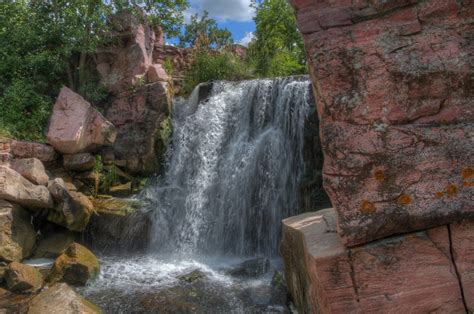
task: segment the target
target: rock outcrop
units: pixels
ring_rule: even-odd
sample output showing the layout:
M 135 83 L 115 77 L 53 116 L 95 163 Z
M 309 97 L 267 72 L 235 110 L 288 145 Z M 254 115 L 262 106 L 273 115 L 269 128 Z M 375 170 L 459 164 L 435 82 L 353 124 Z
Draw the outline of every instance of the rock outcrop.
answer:
M 5 166 L 0 166 L 0 199 L 2 199 L 17 203 L 28 208 L 53 208 L 53 200 L 48 190 L 45 186 L 41 186 L 35 185 L 23 177 L 15 171 Z
M 13 292 L 26 292 L 30 293 L 38 291 L 42 286 L 43 282 L 43 278 L 41 274 L 38 270 L 31 266 L 22 264 L 17 262 L 11 262 L 8 266 L 5 272 L 4 276 L 8 289 Z
M 64 154 L 74 154 L 97 148 L 104 145 L 110 145 L 114 143 L 116 136 L 116 131 L 114 126 L 107 120 L 81 96 L 66 87 L 63 87 L 54 106 L 47 135 L 48 141 L 56 150 Z
M 52 283 L 60 281 L 62 282 L 66 282 L 72 285 L 83 286 L 90 280 L 92 280 L 96 278 L 99 272 L 99 263 L 95 255 L 82 245 L 75 243 L 73 243 L 57 258 L 47 278 L 48 282 Z
M 91 170 L 93 169 L 96 163 L 96 159 L 95 158 L 92 154 L 88 153 L 79 153 L 81 154 L 64 155 L 63 158 L 63 162 L 64 168 L 74 171 L 79 171 L 79 172 Z
M 79 295 L 70 287 L 64 283 L 60 283 L 49 287 L 33 298 L 29 305 L 27 314 L 46 314 L 44 313 L 53 314 L 76 313 L 87 314 L 98 314 L 102 312 L 98 307 L 86 300 Z
M 115 160 L 124 161 L 126 169 L 132 173 L 150 174 L 155 172 L 160 168 L 161 156 L 164 152 L 167 141 L 163 144 L 163 128 L 168 125 L 171 108 L 170 88 L 167 75 L 161 63 L 154 63 L 153 52 L 156 39 L 155 33 L 151 27 L 140 22 L 138 18 L 128 13 L 123 12 L 118 14 L 112 22 L 112 26 L 119 41 L 113 45 L 99 49 L 97 54 L 98 64 L 97 68 L 104 84 L 112 95 L 110 103 L 106 111 L 106 117 L 116 126 L 118 131 L 117 140 L 114 146 Z
M 352 246 L 388 236 L 397 233 L 423 229 L 448 223 L 465 218 L 474 218 L 473 196 L 474 150 L 472 143 L 474 112 L 472 105 L 474 100 L 472 54 L 474 43 L 472 39 L 474 6 L 470 2 L 450 0 L 444 1 L 319 1 L 293 0 L 300 30 L 303 34 L 316 95 L 319 115 L 321 119 L 321 137 L 325 158 L 324 173 L 325 187 L 338 214 L 339 230 L 345 244 Z
M 472 19 L 474 12 L 472 2 L 450 0 L 442 1 L 405 0 L 401 1 L 289 0 L 295 10 L 299 29 L 303 35 L 316 99 L 324 161 L 323 175 L 324 186 L 335 208 L 286 219 L 284 223 L 282 249 L 285 265 L 286 281 L 295 303 L 301 312 L 328 313 L 368 313 L 439 312 L 462 313 L 473 311 L 474 267 L 473 261 L 474 217 L 474 148 L 472 136 L 474 129 L 472 52 L 474 48 Z
M 33 249 L 35 245 L 36 237 L 36 232 L 31 223 L 31 215 L 25 210 L 14 204 L 0 199 L 0 261 L 8 262 L 19 261 L 31 255 Z
M 470 292 L 465 293 L 466 299 L 463 299 L 463 292 L 469 291 L 474 282 L 473 274 L 474 268 L 468 253 L 474 250 L 474 231 L 472 224 L 466 223 L 439 227 L 420 232 L 389 238 L 354 248 L 345 248 L 336 231 L 336 213 L 332 208 L 318 212 L 305 214 L 284 220 L 282 252 L 285 263 L 286 281 L 295 303 L 302 313 L 401 313 L 405 312 L 426 313 L 437 311 L 445 313 L 465 313 L 464 302 L 472 304 L 473 300 Z M 455 234 L 464 239 L 463 246 L 463 253 L 456 253 L 456 249 Z

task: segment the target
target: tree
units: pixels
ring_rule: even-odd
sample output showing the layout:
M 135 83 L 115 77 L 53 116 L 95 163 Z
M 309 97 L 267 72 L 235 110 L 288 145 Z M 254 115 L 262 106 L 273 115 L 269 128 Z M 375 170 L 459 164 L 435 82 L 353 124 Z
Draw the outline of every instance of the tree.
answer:
M 5 0 L 0 2 L 0 129 L 9 129 L 15 137 L 35 139 L 40 138 L 49 113 L 49 108 L 61 85 L 66 85 L 83 94 L 87 83 L 96 80 L 94 58 L 97 47 L 109 41 L 109 20 L 112 15 L 121 10 L 129 10 L 143 16 L 142 11 L 151 24 L 162 27 L 170 35 L 177 35 L 184 21 L 183 12 L 188 6 L 187 0 Z M 88 84 L 96 89 L 99 84 Z M 93 90 L 92 94 L 101 94 Z
M 248 53 L 250 60 L 255 66 L 257 74 L 264 76 L 281 76 L 306 73 L 306 59 L 302 37 L 298 30 L 294 13 L 287 0 L 252 0 L 252 5 L 256 11 L 254 19 L 256 25 L 255 38 L 249 45 Z
M 201 47 L 209 48 L 213 47 L 218 49 L 227 45 L 233 43 L 232 35 L 227 28 L 222 29 L 218 27 L 216 20 L 209 18 L 209 12 L 205 11 L 200 19 L 197 13 L 191 16 L 191 22 L 185 26 L 184 33 L 179 36 L 180 44 L 181 47 L 193 47 L 197 45 Z

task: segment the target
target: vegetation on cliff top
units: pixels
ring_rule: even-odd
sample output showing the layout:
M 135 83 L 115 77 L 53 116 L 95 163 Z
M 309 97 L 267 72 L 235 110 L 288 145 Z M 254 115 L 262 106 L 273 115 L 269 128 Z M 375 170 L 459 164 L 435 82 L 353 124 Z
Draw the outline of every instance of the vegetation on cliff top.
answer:
M 187 74 L 185 80 L 185 90 L 189 91 L 200 82 L 216 80 L 236 80 L 261 77 L 281 76 L 305 73 L 306 69 L 302 40 L 291 8 L 285 0 L 251 0 L 256 12 L 255 20 L 256 26 L 255 39 L 250 43 L 247 55 L 243 58 L 226 51 L 225 46 L 233 42 L 231 33 L 226 29 L 219 28 L 216 21 L 210 18 L 207 13 L 192 16 L 189 24 L 182 28 L 184 22 L 183 13 L 188 6 L 188 0 L 76 0 L 18 1 L 8 0 L 0 3 L 0 134 L 30 140 L 42 140 L 52 105 L 62 84 L 78 92 L 95 105 L 99 104 L 107 98 L 107 91 L 100 86 L 95 64 L 95 52 L 98 47 L 111 40 L 108 21 L 113 14 L 122 10 L 130 10 L 154 25 L 160 26 L 169 37 L 178 36 L 183 47 L 196 46 L 194 64 Z

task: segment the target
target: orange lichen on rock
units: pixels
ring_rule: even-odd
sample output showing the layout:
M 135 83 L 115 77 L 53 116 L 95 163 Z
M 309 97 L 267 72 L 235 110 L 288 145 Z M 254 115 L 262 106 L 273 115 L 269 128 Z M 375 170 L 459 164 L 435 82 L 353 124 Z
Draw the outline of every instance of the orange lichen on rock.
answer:
M 383 170 L 377 170 L 376 172 L 375 170 L 374 176 L 377 181 L 382 182 L 385 180 L 385 174 Z
M 464 187 L 474 187 L 474 182 L 466 181 L 463 182 Z
M 372 214 L 376 212 L 376 208 L 375 204 L 367 200 L 364 200 L 361 206 L 361 208 L 360 210 L 362 214 Z
M 461 176 L 465 179 L 468 179 L 474 177 L 474 168 L 470 167 L 465 167 L 467 168 L 463 168 L 461 172 Z
M 449 196 L 452 197 L 456 196 L 458 192 L 458 189 L 456 185 L 452 184 L 450 184 L 447 188 L 447 190 L 446 191 Z
M 412 199 L 409 195 L 403 194 L 397 199 L 398 204 L 403 205 L 408 205 L 412 203 Z
M 443 192 L 437 192 L 436 195 L 438 198 L 442 198 L 443 197 L 445 193 Z

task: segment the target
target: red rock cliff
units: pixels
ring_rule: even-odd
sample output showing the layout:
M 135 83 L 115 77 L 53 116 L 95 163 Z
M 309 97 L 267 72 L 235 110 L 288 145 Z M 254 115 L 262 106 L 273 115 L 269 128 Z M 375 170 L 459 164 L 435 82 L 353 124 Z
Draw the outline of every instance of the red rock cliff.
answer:
M 474 42 L 474 2 L 450 0 L 369 0 L 292 0 L 300 29 L 303 33 L 321 121 L 321 134 L 325 160 L 324 173 L 325 187 L 331 198 L 338 215 L 338 227 L 344 243 L 351 246 L 382 238 L 393 234 L 423 229 L 474 217 L 474 125 L 474 75 L 473 64 Z

